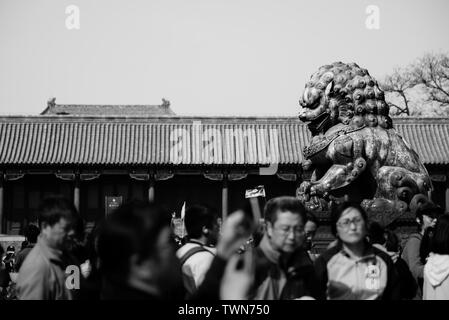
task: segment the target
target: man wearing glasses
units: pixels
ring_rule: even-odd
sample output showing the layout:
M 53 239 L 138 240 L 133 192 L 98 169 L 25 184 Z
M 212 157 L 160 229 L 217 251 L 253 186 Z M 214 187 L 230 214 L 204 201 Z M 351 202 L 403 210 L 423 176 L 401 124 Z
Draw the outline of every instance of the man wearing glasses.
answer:
M 296 299 L 316 296 L 316 284 L 313 263 L 304 247 L 305 237 L 306 210 L 298 199 L 284 196 L 272 199 L 267 202 L 264 212 L 266 223 L 266 229 L 263 237 L 255 252 L 255 281 L 250 298 L 267 300 Z

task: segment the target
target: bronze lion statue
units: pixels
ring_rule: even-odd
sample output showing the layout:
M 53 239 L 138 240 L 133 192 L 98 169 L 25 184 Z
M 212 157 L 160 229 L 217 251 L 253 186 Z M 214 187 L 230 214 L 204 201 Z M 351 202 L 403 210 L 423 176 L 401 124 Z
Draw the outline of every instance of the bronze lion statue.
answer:
M 385 225 L 392 222 L 412 206 L 424 201 L 432 185 L 426 169 L 416 153 L 393 127 L 393 122 L 389 115 L 389 107 L 385 100 L 384 94 L 373 77 L 366 70 L 353 63 L 348 64 L 337 62 L 330 65 L 323 66 L 311 76 L 300 99 L 301 110 L 299 116 L 300 120 L 307 123 L 312 136 L 310 143 L 303 151 L 305 160 L 302 167 L 306 170 L 313 170 L 311 180 L 303 182 L 298 190 L 298 196 L 309 209 L 324 210 L 331 199 L 340 199 L 344 196 L 356 201 L 361 201 L 371 217 Z

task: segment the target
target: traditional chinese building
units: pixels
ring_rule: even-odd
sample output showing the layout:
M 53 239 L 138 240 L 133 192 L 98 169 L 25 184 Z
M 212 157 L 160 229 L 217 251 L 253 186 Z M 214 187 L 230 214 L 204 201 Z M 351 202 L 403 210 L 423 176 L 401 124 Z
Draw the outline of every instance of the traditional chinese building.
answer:
M 307 127 L 296 118 L 288 117 L 188 117 L 175 115 L 166 101 L 156 106 L 141 106 L 56 105 L 53 99 L 40 116 L 0 116 L 0 209 L 1 233 L 20 234 L 25 223 L 36 220 L 36 210 L 40 200 L 49 193 L 61 193 L 72 199 L 90 227 L 104 217 L 107 205 L 105 200 L 107 196 L 120 197 L 124 200 L 133 198 L 150 199 L 166 206 L 169 210 L 179 212 L 183 203 L 203 203 L 217 208 L 224 216 L 243 204 L 246 189 L 264 184 L 267 198 L 283 195 L 295 195 L 298 185 L 310 176 L 301 170 L 302 152 L 310 137 Z M 433 118 L 396 118 L 393 125 L 418 153 L 429 171 L 434 187 L 431 196 L 434 201 L 449 210 L 449 119 Z M 325 221 L 327 216 L 324 212 L 320 218 Z

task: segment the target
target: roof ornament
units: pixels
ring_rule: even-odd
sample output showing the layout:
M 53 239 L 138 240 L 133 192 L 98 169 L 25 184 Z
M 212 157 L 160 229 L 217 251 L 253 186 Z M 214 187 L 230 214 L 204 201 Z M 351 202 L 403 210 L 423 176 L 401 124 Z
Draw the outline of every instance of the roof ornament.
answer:
M 48 108 L 52 108 L 55 107 L 56 103 L 55 104 L 56 98 L 57 97 L 54 97 L 50 98 L 47 102 L 47 106 Z
M 162 105 L 160 106 L 168 108 L 170 105 L 170 101 L 165 99 L 166 98 L 162 98 Z

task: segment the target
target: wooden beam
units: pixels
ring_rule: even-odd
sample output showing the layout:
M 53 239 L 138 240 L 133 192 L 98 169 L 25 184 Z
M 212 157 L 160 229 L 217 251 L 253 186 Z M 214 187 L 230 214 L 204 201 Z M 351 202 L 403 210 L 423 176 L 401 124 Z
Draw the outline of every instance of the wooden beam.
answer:
M 303 179 L 303 174 L 299 172 L 297 172 L 296 175 L 296 182 L 295 195 L 293 196 L 298 197 L 299 191 L 301 184 L 304 180 Z
M 449 212 L 449 181 L 446 185 L 445 196 L 445 211 L 448 212 Z
M 153 176 L 150 176 L 149 180 L 148 197 L 149 202 L 152 203 L 155 201 L 155 181 Z
M 78 174 L 77 174 L 74 180 L 74 205 L 75 207 L 78 211 L 79 213 L 80 207 L 80 179 Z

